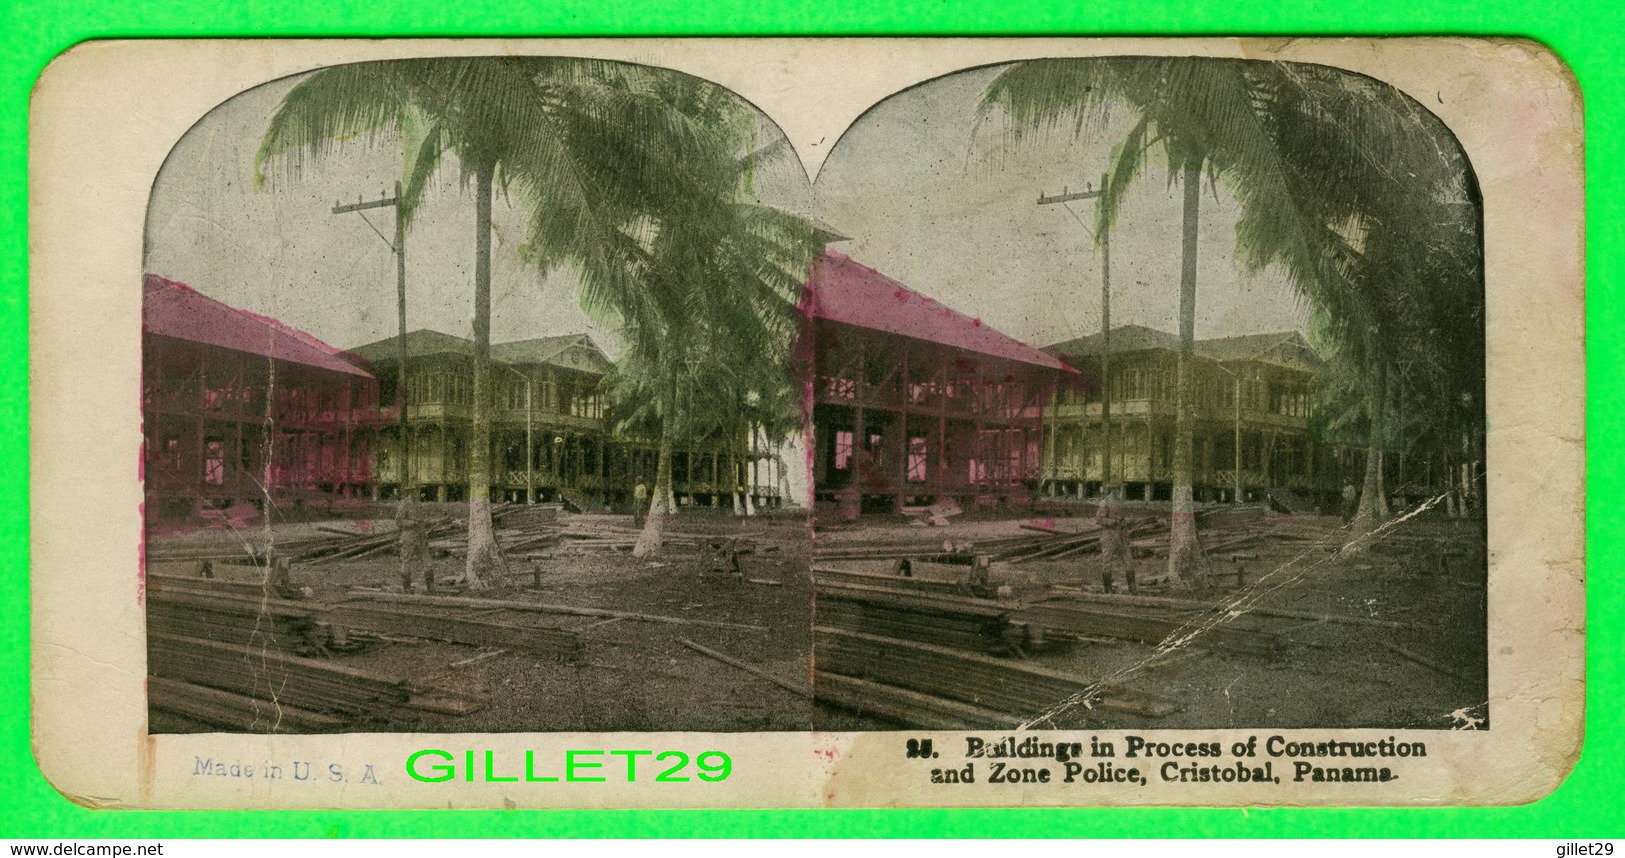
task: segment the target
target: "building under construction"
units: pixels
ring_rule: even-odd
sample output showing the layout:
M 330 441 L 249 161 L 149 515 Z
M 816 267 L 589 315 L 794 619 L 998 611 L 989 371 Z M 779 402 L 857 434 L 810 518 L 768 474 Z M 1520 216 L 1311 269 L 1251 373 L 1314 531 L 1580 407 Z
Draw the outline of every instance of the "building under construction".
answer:
M 390 416 L 380 412 L 378 380 L 340 350 L 274 320 L 228 306 L 175 281 L 149 274 L 144 282 L 143 353 L 144 476 L 149 514 L 159 516 L 191 515 L 248 504 L 262 511 L 268 502 L 284 509 L 369 494 L 373 486 L 370 446 L 374 431 Z
M 801 305 L 803 324 L 801 355 L 806 364 L 815 493 L 819 500 L 837 503 L 846 515 L 950 499 L 965 504 L 1021 504 L 1031 500 L 1041 474 L 1043 413 L 1054 391 L 1078 374 L 1058 358 L 1000 333 L 832 250 L 814 263 Z

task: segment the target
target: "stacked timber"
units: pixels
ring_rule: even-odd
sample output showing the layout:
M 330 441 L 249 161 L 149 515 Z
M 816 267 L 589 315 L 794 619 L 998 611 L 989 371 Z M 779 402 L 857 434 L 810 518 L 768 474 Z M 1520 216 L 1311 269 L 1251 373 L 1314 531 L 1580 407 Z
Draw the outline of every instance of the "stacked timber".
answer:
M 144 550 L 143 559 L 148 564 L 219 562 L 255 563 L 264 561 L 266 553 L 263 547 L 249 543 L 217 546 L 195 545 L 166 545 L 148 544 Z
M 993 601 L 943 593 L 913 591 L 894 587 L 852 583 L 821 574 L 815 580 L 815 612 L 819 625 L 836 629 L 917 641 L 975 652 L 989 652 L 1007 647 L 1006 639 L 1011 633 L 1010 608 Z
M 907 575 L 895 573 L 889 574 L 838 568 L 825 565 L 814 565 L 813 570 L 815 585 L 821 582 L 832 586 L 847 585 L 865 585 L 947 595 L 970 596 L 976 595 L 968 577 L 972 567 L 960 565 L 949 567 L 959 572 L 959 578 L 953 579 L 943 576 L 926 577 L 917 573 L 927 564 L 913 563 L 910 569 L 917 574 Z
M 556 525 L 559 521 L 562 504 L 554 503 L 539 503 L 512 507 L 493 515 L 493 519 L 504 527 L 522 530 L 532 530 Z
M 1012 721 L 1036 715 L 1061 702 L 1074 699 L 1094 707 L 1144 717 L 1159 717 L 1178 710 L 1172 702 L 1100 687 L 1074 675 L 1029 664 L 920 642 L 879 636 L 820 625 L 814 628 L 815 695 L 820 699 L 921 726 L 974 728 L 1006 725 Z M 907 694 L 890 693 L 887 689 L 899 689 Z M 931 717 L 922 720 L 921 709 Z
M 912 727 L 941 730 L 965 730 L 1015 727 L 1022 721 L 1020 717 L 941 697 L 917 692 L 902 688 L 819 670 L 814 677 L 814 693 L 817 700 L 857 712 L 875 715 Z
M 575 658 L 583 648 L 581 638 L 573 632 L 560 629 L 500 623 L 448 615 L 442 612 L 370 603 L 345 603 L 336 607 L 333 615 L 348 625 L 384 634 L 401 635 L 472 645 L 517 650 L 558 658 Z
M 1089 639 L 1108 638 L 1156 644 L 1200 631 L 1191 644 L 1205 649 L 1269 658 L 1279 655 L 1282 647 L 1278 636 L 1265 632 L 1216 621 L 1204 622 L 1189 615 L 1158 607 L 1063 601 L 1046 601 L 1021 607 L 1015 617 L 1030 628 L 1041 628 L 1046 636 Z
M 606 515 L 580 515 L 569 518 L 560 530 L 558 549 L 552 553 L 574 554 L 604 552 L 632 552 L 641 533 L 641 528 L 631 527 L 631 517 Z M 667 530 L 663 533 L 662 542 L 665 547 L 694 549 L 700 546 L 702 537 L 679 534 Z
M 251 732 L 328 732 L 342 730 L 349 722 L 344 718 L 196 684 L 151 675 L 147 682 L 148 702 L 153 709 L 180 715 L 203 724 Z
M 815 550 L 816 559 L 831 561 L 854 560 L 890 560 L 905 559 L 941 563 L 969 563 L 974 555 L 969 549 L 969 544 L 959 545 L 949 541 L 940 549 L 923 549 L 919 546 L 890 544 L 878 545 L 844 545 L 837 547 L 820 547 Z
M 152 576 L 149 580 L 147 619 L 149 631 L 244 645 L 251 643 L 288 651 L 311 652 L 325 644 L 325 633 L 319 624 L 322 608 L 309 601 L 284 599 L 273 595 L 261 584 L 210 579 L 187 579 Z
M 219 724 L 228 717 L 250 716 L 257 730 L 294 730 L 296 723 L 312 729 L 332 729 L 334 719 L 346 726 L 406 704 L 411 699 L 405 679 L 390 678 L 325 661 L 291 655 L 260 646 L 249 646 L 148 630 L 148 672 L 159 681 L 159 692 L 151 696 L 150 704 L 157 708 Z M 277 721 L 278 710 L 294 713 L 293 721 Z M 192 691 L 194 686 L 234 695 L 242 700 L 214 693 Z

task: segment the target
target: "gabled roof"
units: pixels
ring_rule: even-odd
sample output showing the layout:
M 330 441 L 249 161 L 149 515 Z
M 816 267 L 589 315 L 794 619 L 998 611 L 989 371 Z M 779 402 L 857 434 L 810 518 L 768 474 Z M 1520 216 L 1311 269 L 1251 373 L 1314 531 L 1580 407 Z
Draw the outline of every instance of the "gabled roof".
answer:
M 509 363 L 545 363 L 555 358 L 571 346 L 588 339 L 582 334 L 572 334 L 506 342 L 491 345 L 491 358 Z
M 371 374 L 351 362 L 343 351 L 303 331 L 295 329 L 269 317 L 237 309 L 202 294 L 188 285 L 149 273 L 144 279 L 143 332 L 205 344 L 288 362 L 369 378 Z
M 564 355 L 572 348 L 588 349 L 593 370 L 603 372 L 610 362 L 586 334 L 570 334 L 491 344 L 491 360 L 511 365 L 530 364 L 550 364 L 573 369 L 583 369 L 578 362 L 565 360 Z M 436 356 L 472 356 L 473 342 L 469 339 L 428 329 L 420 329 L 406 334 L 405 340 L 408 360 Z M 399 337 L 391 337 L 355 348 L 351 352 L 374 364 L 393 363 L 399 359 Z
M 1177 349 L 1179 345 L 1179 336 L 1140 325 L 1125 325 L 1112 328 L 1110 340 L 1111 354 L 1116 354 L 1153 349 Z M 1082 357 L 1099 355 L 1104 349 L 1104 336 L 1098 333 L 1045 347 L 1044 352 L 1071 357 Z
M 936 343 L 986 355 L 1060 371 L 1073 371 L 1058 359 L 960 313 L 834 251 L 827 250 L 815 263 L 800 307 L 811 317 Z
M 1301 334 L 1295 331 L 1287 331 L 1196 340 L 1193 346 L 1194 351 L 1216 360 L 1268 360 L 1311 367 L 1319 367 L 1320 361 Z M 1126 325 L 1112 328 L 1110 347 L 1112 355 L 1156 349 L 1175 350 L 1179 349 L 1179 337 L 1174 334 L 1138 325 Z M 1098 333 L 1046 347 L 1045 352 L 1074 358 L 1099 356 L 1103 349 L 1103 336 Z
M 1262 359 L 1317 368 L 1323 363 L 1300 333 L 1294 331 L 1280 332 L 1208 339 L 1197 342 L 1196 349 L 1219 360 Z
M 581 371 L 606 372 L 612 364 L 591 338 L 585 334 L 572 334 L 493 344 L 491 351 L 492 358 L 512 365 L 535 364 L 547 364 Z
M 404 336 L 408 359 L 444 354 L 457 355 L 471 355 L 473 350 L 472 340 L 428 329 L 420 329 L 409 332 Z M 350 351 L 374 363 L 398 360 L 400 355 L 399 344 L 401 337 L 391 337 L 354 348 Z

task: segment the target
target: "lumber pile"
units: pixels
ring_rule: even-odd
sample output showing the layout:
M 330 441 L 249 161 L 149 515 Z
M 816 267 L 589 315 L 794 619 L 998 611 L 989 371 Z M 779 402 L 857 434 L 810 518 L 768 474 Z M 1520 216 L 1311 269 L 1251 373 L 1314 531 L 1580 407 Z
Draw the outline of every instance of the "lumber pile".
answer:
M 1006 648 L 1006 636 L 1012 632 L 1009 608 L 992 601 L 945 593 L 915 591 L 867 583 L 854 583 L 820 572 L 815 579 L 815 614 L 818 625 L 844 630 L 929 643 L 974 652 L 988 652 Z
M 1030 627 L 1042 628 L 1046 637 L 1111 638 L 1156 644 L 1179 632 L 1194 631 L 1200 624 L 1189 617 L 1167 609 L 1116 604 L 1109 606 L 1098 604 L 1063 601 L 1048 601 L 1023 606 L 1016 614 L 1018 620 Z M 1275 658 L 1281 651 L 1281 642 L 1276 635 L 1226 623 L 1206 625 L 1193 645 L 1207 649 L 1268 658 Z
M 878 716 L 897 723 L 917 728 L 943 730 L 963 730 L 1016 727 L 1021 721 L 1020 717 L 941 697 L 825 671 L 817 671 L 814 676 L 815 699 L 856 712 Z
M 1084 591 L 1069 591 L 1068 595 L 1071 600 L 1117 606 L 1138 606 L 1170 609 L 1194 613 L 1231 613 L 1235 610 L 1229 603 L 1144 595 L 1107 594 Z M 1343 614 L 1333 614 L 1260 605 L 1248 605 L 1244 611 L 1250 616 L 1304 620 L 1399 630 L 1418 628 L 1415 624 L 1377 618 Z
M 964 723 L 960 726 L 989 727 L 1038 714 L 1060 701 L 1086 694 L 1094 707 L 1152 719 L 1178 710 L 1173 702 L 1113 689 L 1098 689 L 1081 677 L 1024 663 L 920 642 L 884 637 L 820 625 L 814 627 L 814 659 L 819 671 L 815 679 L 815 697 L 850 706 L 857 691 L 866 690 L 893 707 L 905 702 L 947 722 L 973 715 L 964 706 L 997 714 L 1001 720 Z M 897 695 L 830 676 L 912 692 L 914 696 Z M 878 703 L 860 704 L 864 710 L 881 714 Z M 953 701 L 945 706 L 935 701 Z
M 976 595 L 968 577 L 972 567 L 957 565 L 951 568 L 965 571 L 958 580 L 937 576 L 890 574 L 839 568 L 826 565 L 815 565 L 813 569 L 815 585 L 820 582 L 833 586 L 846 585 L 865 585 L 946 595 L 969 596 Z M 929 564 L 913 563 L 910 568 L 917 573 Z
M 392 678 L 317 659 L 306 658 L 259 647 L 148 630 L 148 673 L 159 681 L 160 691 L 149 700 L 153 707 L 212 722 L 249 716 L 254 729 L 293 731 L 296 724 L 313 729 L 332 729 L 334 718 L 346 727 L 408 703 L 411 695 L 405 680 Z M 277 721 L 274 714 L 280 709 L 295 713 L 294 721 Z M 191 690 L 193 686 L 224 692 L 246 700 Z M 307 712 L 323 717 L 315 719 L 307 718 Z
M 251 543 L 227 546 L 175 545 L 148 544 L 144 549 L 143 560 L 149 564 L 219 562 L 232 562 L 245 563 L 265 562 L 264 547 Z
M 557 658 L 576 658 L 582 650 L 582 642 L 578 635 L 567 630 L 492 622 L 422 610 L 374 604 L 344 603 L 335 608 L 333 615 L 350 626 L 384 634 L 396 634 L 448 642 L 517 650 Z
M 609 551 L 629 553 L 635 545 L 642 529 L 631 527 L 629 516 L 597 515 L 576 515 L 564 520 L 563 524 L 552 531 L 556 538 L 552 549 L 546 552 L 547 556 L 590 553 Z M 662 545 L 672 548 L 698 549 L 702 541 L 697 537 L 673 533 L 668 530 L 663 533 Z
M 149 576 L 147 619 L 149 632 L 200 638 L 241 645 L 252 643 L 288 651 L 315 652 L 326 643 L 325 630 L 319 625 L 324 609 L 311 601 L 279 598 L 261 584 L 213 579 L 193 579 Z
M 339 560 L 356 560 L 396 552 L 400 534 L 392 523 L 389 527 L 381 531 L 367 534 L 354 534 L 333 528 L 322 528 L 328 532 L 335 533 L 333 537 L 300 545 L 295 549 L 283 547 L 296 561 L 312 565 Z M 436 538 L 453 534 L 467 527 L 457 520 L 448 520 L 432 526 L 425 532 L 432 550 Z
M 351 594 L 351 599 L 409 605 L 429 605 L 479 609 L 500 609 L 562 615 L 620 619 L 676 625 L 696 626 L 768 633 L 768 627 L 722 621 L 694 619 L 525 601 L 454 596 L 423 595 L 365 591 L 356 591 Z
M 151 675 L 147 681 L 148 700 L 151 708 L 180 715 L 208 725 L 252 732 L 327 732 L 342 730 L 349 723 L 345 718 L 200 685 Z

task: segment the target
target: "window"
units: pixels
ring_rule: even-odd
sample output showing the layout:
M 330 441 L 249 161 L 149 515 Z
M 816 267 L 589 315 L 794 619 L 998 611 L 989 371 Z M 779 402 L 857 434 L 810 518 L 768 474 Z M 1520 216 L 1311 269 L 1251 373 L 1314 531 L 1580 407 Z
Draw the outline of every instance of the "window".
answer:
M 911 482 L 925 482 L 927 473 L 927 445 L 925 437 L 910 437 L 909 442 L 909 449 L 907 471 L 907 479 Z
M 207 440 L 205 447 L 204 479 L 207 484 L 214 485 L 224 485 L 224 443 L 219 440 Z
M 826 380 L 826 397 L 833 399 L 850 400 L 856 397 L 856 383 L 852 379 L 840 377 L 830 377 Z
M 1115 399 L 1119 401 L 1145 399 L 1147 394 L 1145 374 L 1139 369 L 1131 369 L 1119 372 L 1116 381 Z
M 835 433 L 834 454 L 834 466 L 836 470 L 848 470 L 853 452 L 854 432 L 846 430 L 839 430 Z

